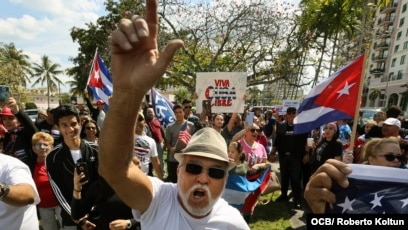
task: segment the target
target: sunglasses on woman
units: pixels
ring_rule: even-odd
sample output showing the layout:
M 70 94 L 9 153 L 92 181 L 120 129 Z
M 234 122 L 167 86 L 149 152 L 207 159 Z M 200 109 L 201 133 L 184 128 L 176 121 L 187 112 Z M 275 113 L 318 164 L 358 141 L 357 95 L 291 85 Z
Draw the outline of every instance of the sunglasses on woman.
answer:
M 259 129 L 251 129 L 249 130 L 253 133 L 257 132 L 261 132 L 263 130 Z
M 402 162 L 403 158 L 403 156 L 401 155 L 395 155 L 392 153 L 385 153 L 387 154 L 379 155 L 377 156 L 381 156 L 385 158 L 386 160 L 391 162 L 395 160 L 396 159 L 401 162 Z
M 224 169 L 215 167 L 204 167 L 200 165 L 192 163 L 187 163 L 185 166 L 185 168 L 186 172 L 187 172 L 194 175 L 198 175 L 202 172 L 203 168 L 207 168 L 208 174 L 208 176 L 214 179 L 220 179 L 224 178 L 225 174 L 226 173 Z

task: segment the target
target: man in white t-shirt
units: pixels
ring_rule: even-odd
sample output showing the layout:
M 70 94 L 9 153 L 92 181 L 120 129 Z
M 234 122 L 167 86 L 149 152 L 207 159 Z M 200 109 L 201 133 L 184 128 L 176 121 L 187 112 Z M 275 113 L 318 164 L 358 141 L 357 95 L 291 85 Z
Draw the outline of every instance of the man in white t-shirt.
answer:
M 145 123 L 145 119 L 143 113 L 138 113 L 137 123 L 135 129 L 135 144 L 134 151 L 135 155 L 140 161 L 141 168 L 143 172 L 147 175 L 149 171 L 149 164 L 152 163 L 154 169 L 157 177 L 162 180 L 163 176 L 159 159 L 156 146 L 156 143 L 154 139 L 146 135 L 144 131 Z
M 155 229 L 249 229 L 248 225 L 238 211 L 221 198 L 227 179 L 228 170 L 235 165 L 228 160 L 226 142 L 218 132 L 211 128 L 204 128 L 196 132 L 191 138 L 183 152 L 175 153 L 179 165 L 177 170 L 178 180 L 177 184 L 163 182 L 156 178 L 146 176 L 136 165 L 131 162 L 134 145 L 133 133 L 138 110 L 145 94 L 163 75 L 176 50 L 182 46 L 182 41 L 172 41 L 159 56 L 157 41 L 158 26 L 157 5 L 157 0 L 146 0 L 146 6 L 145 17 L 134 16 L 130 19 L 121 19 L 118 25 L 118 29 L 113 32 L 111 38 L 111 67 L 113 79 L 113 93 L 104 124 L 104 129 L 100 136 L 99 155 L 100 159 L 99 171 L 123 201 L 134 210 L 134 215 L 141 223 L 141 228 L 146 230 Z
M 0 223 L 2 228 L 9 229 L 31 230 L 35 229 L 39 229 L 39 224 L 37 215 L 36 206 L 40 201 L 39 195 L 29 169 L 28 166 L 18 159 L 4 154 L 0 154 Z

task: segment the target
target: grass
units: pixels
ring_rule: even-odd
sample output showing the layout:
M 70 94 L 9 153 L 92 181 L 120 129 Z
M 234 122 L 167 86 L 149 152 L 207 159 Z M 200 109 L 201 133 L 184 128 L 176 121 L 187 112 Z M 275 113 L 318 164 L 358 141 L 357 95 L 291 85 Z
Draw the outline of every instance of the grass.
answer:
M 279 202 L 270 201 L 268 204 L 264 205 L 258 203 L 250 220 L 249 226 L 251 230 L 266 230 L 264 229 L 273 230 L 292 229 L 290 221 L 291 216 L 288 211 L 287 205 L 283 203 Z M 269 199 L 271 195 L 267 195 L 260 198 L 261 200 L 265 200 Z M 279 192 L 275 192 L 273 196 L 274 201 L 280 194 Z

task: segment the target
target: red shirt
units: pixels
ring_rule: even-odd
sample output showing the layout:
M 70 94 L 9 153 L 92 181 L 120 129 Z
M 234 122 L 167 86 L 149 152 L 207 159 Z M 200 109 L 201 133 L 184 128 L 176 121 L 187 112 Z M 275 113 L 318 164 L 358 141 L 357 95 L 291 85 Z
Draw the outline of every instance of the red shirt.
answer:
M 37 205 L 41 208 L 47 208 L 54 207 L 58 205 L 58 203 L 54 194 L 48 178 L 48 175 L 45 166 L 45 162 L 37 162 L 37 163 L 34 169 L 33 179 L 37 187 L 38 192 L 41 200 L 39 204 Z
M 163 139 L 161 131 L 161 126 L 160 122 L 156 119 L 151 120 L 153 121 L 147 121 L 147 123 L 152 134 L 152 138 L 157 142 L 160 143 L 164 140 Z

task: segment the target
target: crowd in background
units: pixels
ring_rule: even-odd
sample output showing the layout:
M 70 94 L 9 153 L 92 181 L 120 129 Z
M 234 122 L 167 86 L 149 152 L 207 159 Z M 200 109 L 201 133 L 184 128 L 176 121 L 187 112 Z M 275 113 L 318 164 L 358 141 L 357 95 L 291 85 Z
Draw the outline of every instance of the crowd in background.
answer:
M 305 134 L 294 134 L 294 119 L 297 114 L 296 108 L 290 106 L 282 116 L 275 109 L 263 111 L 259 108 L 248 108 L 242 113 L 210 114 L 196 114 L 191 100 L 186 99 L 180 104 L 174 104 L 175 122 L 164 128 L 155 116 L 154 108 L 147 102 L 144 103 L 138 115 L 135 133 L 134 161 L 146 175 L 159 177 L 159 179 L 177 183 L 177 174 L 178 162 L 174 155 L 184 150 L 192 134 L 205 127 L 211 127 L 221 134 L 229 150 L 229 157 L 238 165 L 230 170 L 230 174 L 241 174 L 247 176 L 265 168 L 265 163 L 279 161 L 281 183 L 281 194 L 276 201 L 288 202 L 292 201 L 294 209 L 303 209 L 302 197 L 310 177 L 329 159 L 347 162 L 389 166 L 403 168 L 407 165 L 408 145 L 404 140 L 408 123 L 404 120 L 398 107 L 391 107 L 385 112 L 381 111 L 375 114 L 372 120 L 363 121 L 361 112 L 358 122 L 356 135 L 352 135 L 352 121 L 342 120 L 330 122 Z M 40 110 L 37 118 L 34 122 L 20 109 L 13 98 L 9 98 L 6 106 L 1 109 L 2 153 L 18 158 L 29 167 L 41 200 L 37 205 L 41 225 L 44 230 L 55 229 L 59 226 L 65 229 L 76 229 L 84 226 L 105 229 L 117 225 L 117 229 L 138 228 L 138 223 L 133 218 L 129 207 L 124 204 L 102 177 L 97 176 L 98 141 L 105 115 L 104 101 L 97 101 L 95 108 L 86 95 L 87 105 L 64 105 L 44 111 Z M 82 161 L 85 165 L 85 171 L 79 172 L 77 165 Z M 254 115 L 253 121 L 248 124 L 247 116 L 251 111 Z M 241 213 L 248 223 L 252 213 Z M 355 136 L 354 146 L 350 149 L 350 139 Z M 382 146 L 390 145 L 391 150 L 383 151 Z M 112 213 L 108 211 L 113 207 L 119 211 Z

